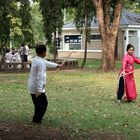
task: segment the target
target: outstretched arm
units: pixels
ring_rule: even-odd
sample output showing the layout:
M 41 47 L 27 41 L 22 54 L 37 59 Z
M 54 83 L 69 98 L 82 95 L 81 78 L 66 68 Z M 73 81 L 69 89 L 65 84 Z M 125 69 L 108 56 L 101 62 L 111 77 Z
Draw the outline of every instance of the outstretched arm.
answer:
M 47 61 L 45 60 L 46 67 L 55 68 L 59 65 L 53 62 Z
M 135 63 L 140 64 L 140 59 L 139 59 L 136 57 L 134 57 L 134 61 Z

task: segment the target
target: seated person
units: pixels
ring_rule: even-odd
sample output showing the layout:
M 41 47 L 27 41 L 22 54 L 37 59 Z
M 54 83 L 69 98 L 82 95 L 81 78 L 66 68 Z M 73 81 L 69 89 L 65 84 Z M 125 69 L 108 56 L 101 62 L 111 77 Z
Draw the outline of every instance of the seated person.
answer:
M 15 50 L 14 55 L 14 61 L 17 62 L 21 62 L 21 58 L 20 55 L 17 50 Z
M 5 59 L 4 59 L 6 63 L 7 63 L 11 62 L 13 55 L 8 48 L 5 55 Z

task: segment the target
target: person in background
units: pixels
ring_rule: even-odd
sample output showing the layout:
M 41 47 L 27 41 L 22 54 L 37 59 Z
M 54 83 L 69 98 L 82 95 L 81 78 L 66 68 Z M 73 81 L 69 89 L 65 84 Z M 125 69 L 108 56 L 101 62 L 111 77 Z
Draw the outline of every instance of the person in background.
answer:
M 4 61 L 7 63 L 11 62 L 13 55 L 8 48 L 7 51 L 6 50 Z
M 26 43 L 25 47 L 24 58 L 24 62 L 28 62 L 28 55 L 29 51 L 29 47 Z
M 28 80 L 28 88 L 31 95 L 35 110 L 34 109 L 34 113 L 32 121 L 36 123 L 41 123 L 42 121 L 42 119 L 46 111 L 48 104 L 48 102 L 47 97 L 45 93 L 46 77 L 46 69 L 47 67 L 56 68 L 61 68 L 61 65 L 48 61 L 47 61 L 44 59 L 46 55 L 46 46 L 44 45 L 37 45 L 36 50 L 36 54 L 38 55 L 34 57 L 32 61 L 30 72 Z
M 15 58 L 16 63 L 17 62 L 21 62 L 21 58 L 19 53 L 18 50 L 15 50 L 14 56 Z
M 28 62 L 28 57 L 29 49 L 28 45 L 21 44 L 20 51 L 22 62 Z

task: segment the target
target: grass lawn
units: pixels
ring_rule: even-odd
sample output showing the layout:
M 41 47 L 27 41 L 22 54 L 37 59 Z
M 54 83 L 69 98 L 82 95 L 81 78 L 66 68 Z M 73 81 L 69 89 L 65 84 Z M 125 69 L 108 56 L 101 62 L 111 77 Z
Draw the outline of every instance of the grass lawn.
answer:
M 31 120 L 33 112 L 33 107 L 30 95 L 27 90 L 27 85 L 28 73 L 16 74 L 5 74 L 1 73 L 0 76 L 0 134 L 4 131 L 9 132 L 10 130 L 6 126 L 18 124 L 26 126 L 26 128 L 41 129 L 48 129 L 55 130 L 55 134 L 57 133 L 56 131 L 64 132 L 67 139 L 71 139 L 106 140 L 136 140 L 140 139 L 140 94 L 140 78 L 139 69 L 135 74 L 135 78 L 137 86 L 138 93 L 138 97 L 135 103 L 124 103 L 119 106 L 116 102 L 116 96 L 117 78 L 118 72 L 101 73 L 96 71 L 95 69 L 91 68 L 92 69 L 79 70 L 81 69 L 71 70 L 67 70 L 59 71 L 48 85 L 46 88 L 48 96 L 49 104 L 48 109 L 45 115 L 42 126 L 37 126 L 31 123 Z M 100 61 L 93 60 L 93 62 L 96 62 L 96 69 L 99 65 Z M 51 76 L 52 72 L 53 71 L 49 71 L 47 76 Z M 41 133 L 47 133 L 47 131 L 38 131 Z M 92 64 L 88 60 L 87 66 Z M 118 62 L 118 68 L 120 65 Z M 138 66 L 135 67 L 139 68 Z

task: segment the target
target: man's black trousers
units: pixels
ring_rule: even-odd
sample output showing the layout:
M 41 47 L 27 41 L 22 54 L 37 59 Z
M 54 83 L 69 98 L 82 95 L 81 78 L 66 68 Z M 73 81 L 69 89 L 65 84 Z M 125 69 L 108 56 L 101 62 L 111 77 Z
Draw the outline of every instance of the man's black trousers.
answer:
M 36 95 L 35 94 L 31 94 L 32 99 L 35 109 L 34 111 L 33 122 L 40 123 L 42 119 L 42 118 L 44 115 L 46 111 L 48 104 L 47 95 L 46 97 L 45 93 L 42 93 L 42 94 L 36 97 Z

